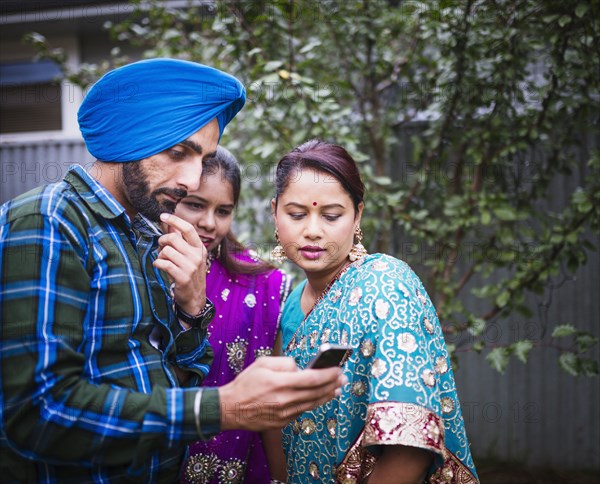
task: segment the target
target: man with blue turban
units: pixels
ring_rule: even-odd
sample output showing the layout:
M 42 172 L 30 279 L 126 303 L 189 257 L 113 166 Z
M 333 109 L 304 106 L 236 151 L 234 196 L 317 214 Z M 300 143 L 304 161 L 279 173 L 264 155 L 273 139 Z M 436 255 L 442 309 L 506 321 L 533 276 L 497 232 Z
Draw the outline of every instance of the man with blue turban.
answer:
M 199 388 L 213 358 L 205 336 L 213 311 L 205 296 L 206 249 L 191 225 L 172 214 L 178 202 L 199 185 L 203 159 L 214 152 L 225 127 L 245 104 L 245 90 L 237 79 L 218 70 L 192 62 L 170 59 L 152 59 L 134 63 L 109 72 L 92 87 L 79 110 L 79 125 L 88 149 L 97 160 L 88 172 L 78 165 L 71 167 L 62 182 L 40 187 L 0 206 L 0 474 L 2 482 L 176 482 L 186 444 L 231 428 L 257 430 L 281 427 L 295 416 L 332 398 L 343 381 L 339 369 L 298 371 L 294 361 L 287 358 L 262 358 L 222 388 Z M 158 224 L 169 228 L 162 234 Z

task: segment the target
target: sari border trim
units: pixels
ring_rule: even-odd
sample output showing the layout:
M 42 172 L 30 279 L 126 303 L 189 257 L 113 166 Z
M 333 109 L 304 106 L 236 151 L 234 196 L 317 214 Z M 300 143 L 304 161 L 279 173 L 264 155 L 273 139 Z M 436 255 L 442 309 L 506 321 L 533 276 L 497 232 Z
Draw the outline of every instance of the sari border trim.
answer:
M 443 420 L 431 410 L 413 403 L 394 402 L 390 401 L 375 403 L 368 405 L 364 428 L 338 468 L 338 479 L 335 483 L 352 482 L 353 477 L 358 482 L 371 474 L 375 466 L 376 458 L 366 447 L 376 445 L 404 445 L 426 449 L 441 455 L 444 463 L 432 474 L 427 482 L 431 484 L 480 484 L 478 480 L 467 466 L 446 447 L 444 441 L 444 429 Z M 344 482 L 340 477 L 351 478 Z
M 363 440 L 365 433 L 364 428 L 359 434 L 357 438 L 344 457 L 343 461 L 336 467 L 336 477 L 335 484 L 340 484 L 359 483 L 371 474 L 375 466 L 377 459 L 375 455 L 368 451 L 364 446 Z
M 382 445 L 403 445 L 422 448 L 443 455 L 445 449 L 444 440 L 444 427 L 442 419 L 432 411 L 422 406 L 412 403 L 408 403 L 388 401 L 370 404 L 367 409 L 364 431 L 363 446 Z
M 475 477 L 468 467 L 464 465 L 460 459 L 454 455 L 451 451 L 444 449 L 444 464 L 435 471 L 428 480 L 428 484 L 479 484 L 479 480 Z

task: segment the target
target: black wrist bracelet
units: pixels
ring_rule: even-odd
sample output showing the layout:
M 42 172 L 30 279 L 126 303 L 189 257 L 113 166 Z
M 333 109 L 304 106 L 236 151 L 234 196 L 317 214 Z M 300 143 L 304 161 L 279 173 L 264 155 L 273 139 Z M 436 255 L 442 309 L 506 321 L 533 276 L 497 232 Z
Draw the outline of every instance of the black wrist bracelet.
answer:
M 206 328 L 213 318 L 215 314 L 215 308 L 212 302 L 207 298 L 205 306 L 202 309 L 196 316 L 192 315 L 186 312 L 177 305 L 176 306 L 176 315 L 179 320 L 195 328 Z

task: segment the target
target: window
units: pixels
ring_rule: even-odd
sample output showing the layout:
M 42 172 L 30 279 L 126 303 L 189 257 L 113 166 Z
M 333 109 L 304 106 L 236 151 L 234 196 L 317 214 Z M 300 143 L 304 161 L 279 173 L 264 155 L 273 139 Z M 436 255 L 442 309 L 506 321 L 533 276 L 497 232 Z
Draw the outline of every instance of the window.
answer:
M 46 131 L 58 131 L 62 129 L 62 88 L 60 84 L 61 72 L 58 66 L 52 61 L 45 60 L 36 62 L 27 61 L 6 63 L 0 64 L 0 134 Z

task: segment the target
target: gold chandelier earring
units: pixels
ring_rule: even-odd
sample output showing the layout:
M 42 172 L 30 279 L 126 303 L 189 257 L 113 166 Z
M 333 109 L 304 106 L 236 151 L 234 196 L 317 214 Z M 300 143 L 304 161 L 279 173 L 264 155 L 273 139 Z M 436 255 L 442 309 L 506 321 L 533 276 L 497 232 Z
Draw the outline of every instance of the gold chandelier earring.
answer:
M 287 258 L 285 251 L 281 245 L 279 238 L 277 228 L 274 235 L 277 243 L 277 244 L 271 251 L 271 258 L 276 261 L 276 262 L 281 263 Z
M 348 256 L 351 262 L 364 258 L 367 254 L 367 250 L 365 248 L 362 244 L 363 234 L 362 230 L 357 226 L 354 232 L 354 236 L 356 237 L 356 241 L 350 251 Z

